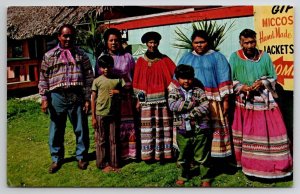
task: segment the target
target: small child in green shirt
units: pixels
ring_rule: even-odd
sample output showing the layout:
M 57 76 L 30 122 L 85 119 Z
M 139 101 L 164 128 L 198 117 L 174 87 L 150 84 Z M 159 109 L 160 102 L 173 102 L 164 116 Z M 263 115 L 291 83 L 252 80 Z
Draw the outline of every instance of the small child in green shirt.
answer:
M 104 172 L 117 171 L 119 167 L 119 152 L 118 147 L 119 133 L 120 94 L 122 89 L 125 85 L 125 81 L 122 79 L 116 77 L 112 74 L 112 70 L 114 65 L 114 61 L 112 57 L 108 55 L 102 55 L 98 60 L 99 67 L 102 74 L 97 78 L 93 81 L 92 88 L 91 102 L 92 118 L 92 125 L 95 130 L 96 156 L 96 166 Z

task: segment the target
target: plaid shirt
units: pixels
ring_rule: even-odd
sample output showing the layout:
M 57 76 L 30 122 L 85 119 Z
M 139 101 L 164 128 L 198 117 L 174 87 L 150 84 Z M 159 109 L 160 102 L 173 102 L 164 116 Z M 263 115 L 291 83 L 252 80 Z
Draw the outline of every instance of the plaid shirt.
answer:
M 206 129 L 204 128 L 209 128 L 209 116 L 208 118 L 209 110 L 209 102 L 204 92 L 201 88 L 197 87 L 192 87 L 192 92 L 191 98 L 187 99 L 186 100 L 185 95 L 182 91 L 181 87 L 177 82 L 172 82 L 168 88 L 169 92 L 168 97 L 168 102 L 170 110 L 174 112 L 173 119 L 173 126 L 177 128 L 179 131 L 184 133 L 186 130 L 186 126 L 185 122 L 188 120 L 195 120 L 195 130 Z
M 85 100 L 90 100 L 92 83 L 94 78 L 93 73 L 92 67 L 90 61 L 88 57 L 84 52 L 84 51 L 76 47 L 71 51 L 62 49 L 58 45 L 46 53 L 41 64 L 40 78 L 38 88 L 39 86 L 39 93 L 43 99 L 47 99 L 46 94 L 51 91 L 57 88 L 70 88 L 76 86 L 81 86 L 84 91 Z

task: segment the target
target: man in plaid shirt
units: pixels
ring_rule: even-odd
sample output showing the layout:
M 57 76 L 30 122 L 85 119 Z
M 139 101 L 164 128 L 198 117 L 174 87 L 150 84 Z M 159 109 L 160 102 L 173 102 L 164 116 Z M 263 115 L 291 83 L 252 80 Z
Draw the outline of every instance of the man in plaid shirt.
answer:
M 75 28 L 71 25 L 65 24 L 60 27 L 58 35 L 59 44 L 54 48 L 47 52 L 44 56 L 41 66 L 39 85 L 39 92 L 42 97 L 41 109 L 45 113 L 49 111 L 51 120 L 50 125 L 49 144 L 52 163 L 49 169 L 49 173 L 54 173 L 60 168 L 63 163 L 64 153 L 64 137 L 67 118 L 68 116 L 73 128 L 76 137 L 76 158 L 78 161 L 78 167 L 83 170 L 86 169 L 88 164 L 87 157 L 89 145 L 89 132 L 88 128 L 87 115 L 90 105 L 91 87 L 94 76 L 93 75 L 93 71 L 88 56 L 80 49 L 74 46 L 75 36 Z

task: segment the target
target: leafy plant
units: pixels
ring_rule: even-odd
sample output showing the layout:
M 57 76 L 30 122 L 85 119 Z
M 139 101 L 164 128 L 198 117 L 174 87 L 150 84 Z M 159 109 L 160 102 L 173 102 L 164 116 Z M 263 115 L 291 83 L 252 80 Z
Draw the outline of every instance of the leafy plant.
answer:
M 225 39 L 225 35 L 234 25 L 234 20 L 233 22 L 229 24 L 227 23 L 220 25 L 217 24 L 216 21 L 198 21 L 200 22 L 196 22 L 192 23 L 192 29 L 193 31 L 198 30 L 202 30 L 206 31 L 211 40 L 211 49 L 219 51 L 219 47 L 224 40 Z M 177 37 L 174 39 L 179 42 L 172 45 L 176 48 L 183 49 L 188 49 L 192 50 L 192 42 L 190 39 L 183 30 L 177 27 L 175 31 Z M 190 31 L 189 29 L 186 30 Z
M 103 50 L 104 44 L 102 40 L 103 38 L 103 34 L 99 31 L 97 25 L 98 27 L 97 15 L 95 15 L 89 14 L 89 20 L 88 29 L 80 28 L 78 31 L 77 41 L 80 45 L 85 51 L 89 53 L 91 53 L 95 60 L 97 57 L 101 52 Z

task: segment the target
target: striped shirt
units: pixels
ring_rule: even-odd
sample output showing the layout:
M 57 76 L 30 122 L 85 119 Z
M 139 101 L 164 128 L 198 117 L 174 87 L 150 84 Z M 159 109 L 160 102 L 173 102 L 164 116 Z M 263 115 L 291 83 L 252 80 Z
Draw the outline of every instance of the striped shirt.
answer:
M 46 53 L 41 64 L 40 78 L 38 88 L 39 86 L 39 93 L 43 99 L 47 99 L 47 93 L 57 88 L 70 88 L 76 86 L 81 86 L 84 91 L 85 100 L 90 100 L 91 90 L 92 83 L 94 78 L 93 73 L 92 67 L 88 57 L 80 48 L 76 47 L 72 50 L 62 49 L 58 45 Z

